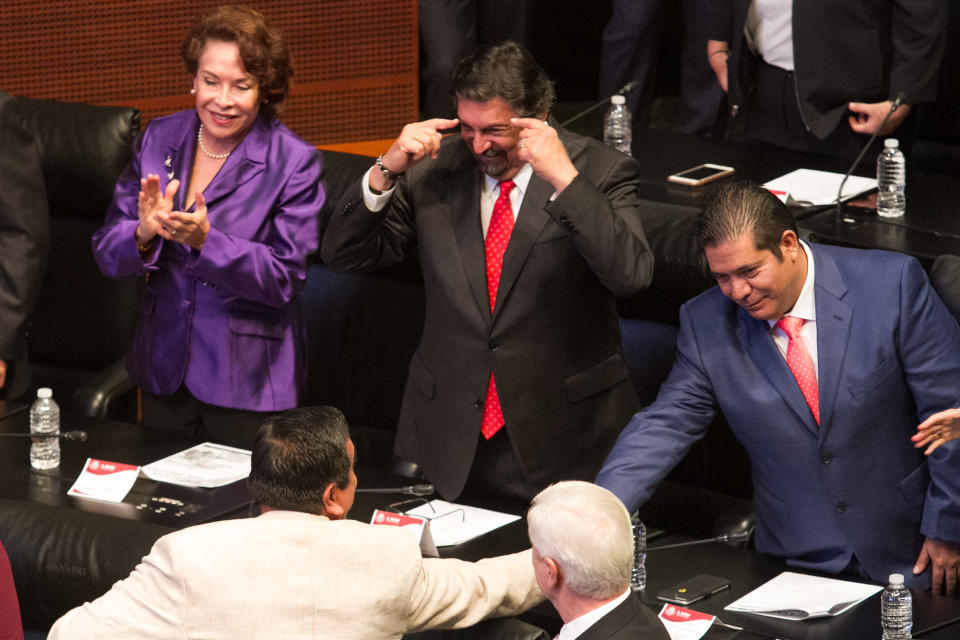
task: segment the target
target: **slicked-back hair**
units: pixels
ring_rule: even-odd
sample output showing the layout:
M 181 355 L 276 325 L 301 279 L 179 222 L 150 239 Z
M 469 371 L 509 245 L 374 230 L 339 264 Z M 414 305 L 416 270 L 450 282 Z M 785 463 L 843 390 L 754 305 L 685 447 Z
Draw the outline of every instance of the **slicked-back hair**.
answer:
M 752 235 L 756 250 L 769 250 L 781 261 L 780 243 L 784 231 L 791 230 L 798 234 L 796 222 L 788 207 L 768 190 L 750 181 L 738 181 L 724 185 L 712 196 L 698 216 L 695 227 L 695 233 L 701 248 L 712 247 Z
M 550 557 L 559 565 L 566 583 L 573 592 L 581 596 L 596 599 L 606 599 L 620 594 L 628 587 L 633 563 L 633 539 L 630 517 L 621 501 L 610 491 L 592 483 L 580 481 L 562 481 L 547 487 L 534 498 L 527 515 L 529 537 L 539 558 Z
M 508 40 L 496 45 L 487 45 L 462 59 L 455 69 L 452 80 L 454 99 L 461 98 L 476 102 L 487 102 L 498 97 L 510 105 L 519 117 L 539 117 L 548 113 L 557 98 L 553 82 L 527 50 L 516 42 Z
M 300 511 L 319 514 L 323 512 L 323 496 L 325 488 L 332 483 L 341 488 L 348 486 L 351 461 L 346 448 L 349 432 L 346 419 L 339 410 L 327 405 L 292 409 L 266 419 L 259 429 L 254 442 L 248 486 L 253 499 L 261 504 L 277 509 Z
M 293 73 L 289 52 L 279 31 L 272 26 L 261 13 L 251 8 L 234 5 L 226 5 L 214 8 L 198 17 L 188 32 L 181 48 L 181 53 L 189 74 L 195 77 L 204 47 L 211 40 L 233 43 L 237 45 L 244 71 L 256 80 L 260 93 L 260 98 L 265 101 L 259 112 L 269 119 L 277 117 L 288 94 Z

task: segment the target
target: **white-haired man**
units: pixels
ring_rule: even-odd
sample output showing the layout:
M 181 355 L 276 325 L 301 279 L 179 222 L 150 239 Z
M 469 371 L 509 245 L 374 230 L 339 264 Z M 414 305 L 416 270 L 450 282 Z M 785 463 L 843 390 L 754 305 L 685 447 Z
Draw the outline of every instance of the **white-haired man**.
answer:
M 533 500 L 527 516 L 529 534 L 533 550 L 533 564 L 538 585 L 557 610 L 564 624 L 556 640 L 601 640 L 670 640 L 666 630 L 655 614 L 630 593 L 629 582 L 633 559 L 633 544 L 630 518 L 621 501 L 610 491 L 591 483 L 579 481 L 564 481 L 552 485 L 540 492 Z

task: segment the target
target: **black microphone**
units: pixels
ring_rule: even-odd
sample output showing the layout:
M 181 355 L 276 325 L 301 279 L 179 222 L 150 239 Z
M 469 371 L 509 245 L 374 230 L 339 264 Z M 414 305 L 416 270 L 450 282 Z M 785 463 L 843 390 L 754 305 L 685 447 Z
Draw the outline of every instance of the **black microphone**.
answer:
M 839 224 L 841 217 L 841 210 L 842 194 L 843 188 L 849 177 L 855 170 L 867 150 L 887 123 L 892 114 L 902 105 L 905 99 L 905 92 L 900 91 L 891 104 L 890 109 L 848 170 L 841 181 L 837 194 L 836 200 L 835 223 Z
M 614 95 L 626 95 L 635 89 L 639 82 L 634 80 L 627 83 L 618 91 L 608 96 L 563 122 L 562 121 L 561 126 L 565 127 L 602 106 L 609 103 L 610 98 Z
M 355 492 L 362 493 L 396 493 L 421 497 L 434 494 L 435 490 L 433 484 L 416 484 L 406 486 L 386 488 L 357 488 Z
M 17 437 L 40 438 L 60 438 L 65 440 L 69 440 L 81 442 L 85 442 L 88 437 L 87 431 L 78 430 L 74 430 L 52 434 L 13 433 L 0 433 L 0 437 Z
M 648 547 L 646 551 L 651 551 L 678 548 L 695 545 L 711 543 L 736 543 L 746 541 L 749 537 L 749 533 L 741 531 L 719 535 L 715 537 L 696 540 L 652 547 Z

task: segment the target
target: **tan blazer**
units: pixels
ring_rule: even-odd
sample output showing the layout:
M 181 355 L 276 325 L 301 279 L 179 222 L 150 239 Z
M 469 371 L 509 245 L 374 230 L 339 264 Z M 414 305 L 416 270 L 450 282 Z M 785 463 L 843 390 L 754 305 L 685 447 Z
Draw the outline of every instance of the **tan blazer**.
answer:
M 155 638 L 286 638 L 319 638 L 352 640 L 400 638 L 403 634 L 430 628 L 468 627 L 484 618 L 519 614 L 543 599 L 534 578 L 529 551 L 473 563 L 450 559 L 422 559 L 414 537 L 398 529 L 287 511 L 271 511 L 255 519 L 223 521 L 189 528 L 162 537 L 128 578 L 115 584 L 107 594 L 67 613 L 50 629 L 49 640 L 102 637 L 150 639 Z

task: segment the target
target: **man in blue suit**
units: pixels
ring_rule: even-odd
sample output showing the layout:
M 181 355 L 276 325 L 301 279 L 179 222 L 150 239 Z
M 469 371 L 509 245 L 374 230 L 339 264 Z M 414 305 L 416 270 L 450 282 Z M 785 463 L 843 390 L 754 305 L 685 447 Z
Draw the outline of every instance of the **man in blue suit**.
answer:
M 696 233 L 718 285 L 681 307 L 677 359 L 655 402 L 635 415 L 620 436 L 596 480 L 635 510 L 705 430 L 720 410 L 751 457 L 757 550 L 784 558 L 790 566 L 881 581 L 891 573 L 904 573 L 910 587 L 955 590 L 960 562 L 960 452 L 956 442 L 946 443 L 926 458 L 909 441 L 918 422 L 960 401 L 960 328 L 933 291 L 917 260 L 900 254 L 812 245 L 800 241 L 790 210 L 763 188 L 744 181 L 723 187 L 700 215 Z M 791 315 L 801 327 L 791 340 L 777 321 Z

